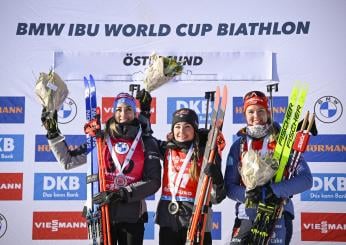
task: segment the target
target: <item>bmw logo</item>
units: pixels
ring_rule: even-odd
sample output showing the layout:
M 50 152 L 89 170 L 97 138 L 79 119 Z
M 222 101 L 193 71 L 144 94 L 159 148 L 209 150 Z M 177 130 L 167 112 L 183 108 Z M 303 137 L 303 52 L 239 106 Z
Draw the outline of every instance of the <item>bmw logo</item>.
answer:
M 129 150 L 129 145 L 127 143 L 123 142 L 119 142 L 114 145 L 115 151 L 116 153 L 121 154 L 126 154 Z
M 77 106 L 75 102 L 70 98 L 67 97 L 64 102 L 59 111 L 58 112 L 58 122 L 61 124 L 66 124 L 70 122 L 76 117 L 77 113 Z
M 7 230 L 7 221 L 5 217 L 1 214 L 0 215 L 0 238 L 3 237 Z
M 343 111 L 343 107 L 340 100 L 333 96 L 326 96 L 319 98 L 315 104 L 314 109 L 314 111 L 318 120 L 325 123 L 332 123 L 338 120 L 341 116 Z

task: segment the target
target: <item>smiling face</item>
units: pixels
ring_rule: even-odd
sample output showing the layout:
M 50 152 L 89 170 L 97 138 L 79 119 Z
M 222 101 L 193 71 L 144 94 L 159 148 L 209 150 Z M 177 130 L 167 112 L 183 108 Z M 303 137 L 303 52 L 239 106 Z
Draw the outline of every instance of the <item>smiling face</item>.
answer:
M 192 125 L 186 122 L 179 122 L 175 124 L 174 123 L 173 131 L 173 135 L 175 140 L 179 142 L 184 142 L 191 141 L 193 140 L 195 135 L 195 131 Z
M 268 122 L 269 114 L 269 113 L 264 106 L 258 105 L 254 104 L 256 105 L 249 105 L 246 109 L 245 113 L 246 121 L 249 126 L 259 125 L 263 125 L 267 123 Z
M 135 117 L 135 113 L 132 108 L 132 107 L 124 103 L 121 103 L 120 105 L 119 103 L 115 109 L 114 115 L 116 122 L 121 123 L 127 123 L 133 121 Z

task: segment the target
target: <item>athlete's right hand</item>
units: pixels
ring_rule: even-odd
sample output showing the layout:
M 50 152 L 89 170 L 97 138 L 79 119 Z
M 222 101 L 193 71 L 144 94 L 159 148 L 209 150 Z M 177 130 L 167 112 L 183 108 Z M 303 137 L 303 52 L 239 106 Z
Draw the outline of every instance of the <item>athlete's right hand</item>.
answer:
M 43 125 L 47 131 L 47 135 L 45 136 L 49 139 L 52 139 L 57 137 L 60 133 L 58 126 L 57 116 L 57 112 L 56 110 L 53 112 L 47 111 L 45 107 L 43 107 L 41 114 L 41 121 Z
M 97 132 L 100 128 L 100 125 L 98 124 L 96 119 L 94 119 L 90 121 L 84 125 L 84 130 L 85 134 L 87 134 L 92 137 L 95 137 L 97 133 Z
M 136 95 L 136 99 L 140 102 L 140 108 L 142 112 L 150 112 L 151 106 L 152 97 L 151 96 L 149 92 L 144 89 L 143 89 L 139 91 L 138 91 Z

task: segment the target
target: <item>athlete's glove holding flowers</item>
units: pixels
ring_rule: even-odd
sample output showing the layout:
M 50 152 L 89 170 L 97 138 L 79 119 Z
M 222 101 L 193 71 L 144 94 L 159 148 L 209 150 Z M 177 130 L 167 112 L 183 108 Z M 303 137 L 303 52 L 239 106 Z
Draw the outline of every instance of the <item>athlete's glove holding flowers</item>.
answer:
M 60 131 L 58 127 L 57 115 L 57 111 L 55 109 L 53 113 L 49 111 L 47 111 L 46 107 L 43 107 L 41 115 L 41 121 L 43 125 L 47 131 L 47 133 L 46 137 L 49 139 L 53 139 L 60 135 Z
M 139 101 L 140 105 L 141 113 L 142 113 L 146 116 L 150 116 L 150 112 L 151 106 L 152 98 L 149 92 L 144 89 L 143 89 L 139 91 L 138 91 L 136 95 L 136 99 Z
M 125 189 L 121 189 L 117 191 L 108 191 L 100 192 L 93 196 L 93 203 L 99 205 L 103 205 L 110 204 L 118 202 L 126 202 L 128 198 L 127 197 L 127 192 Z
M 246 206 L 248 207 L 252 207 L 260 202 L 266 203 L 270 203 L 275 204 L 280 202 L 280 198 L 279 198 L 274 194 L 272 189 L 269 183 L 263 186 L 258 186 L 253 189 L 249 190 L 247 190 L 245 194 L 246 200 Z
M 219 186 L 224 184 L 223 176 L 221 170 L 217 165 L 212 163 L 208 163 L 204 169 L 205 170 L 203 170 L 206 175 L 212 178 L 213 185 L 214 184 Z

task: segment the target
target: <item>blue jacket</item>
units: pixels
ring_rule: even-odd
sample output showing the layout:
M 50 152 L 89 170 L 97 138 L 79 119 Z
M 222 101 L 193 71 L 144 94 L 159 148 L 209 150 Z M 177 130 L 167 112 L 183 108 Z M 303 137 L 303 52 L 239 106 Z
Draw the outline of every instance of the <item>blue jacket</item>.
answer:
M 256 215 L 256 208 L 245 208 L 244 201 L 245 203 L 245 186 L 241 185 L 241 177 L 239 172 L 240 150 L 241 141 L 247 138 L 245 133 L 244 135 L 244 130 L 240 130 L 237 135 L 239 137 L 232 145 L 228 154 L 225 175 L 225 184 L 227 196 L 236 202 L 235 211 L 236 216 L 240 219 L 254 219 Z M 309 167 L 301 155 L 295 175 L 295 176 L 288 180 L 284 180 L 278 183 L 271 183 L 270 186 L 276 196 L 287 200 L 284 210 L 290 212 L 294 218 L 294 209 L 292 201 L 289 197 L 309 189 L 312 187 L 312 176 Z

